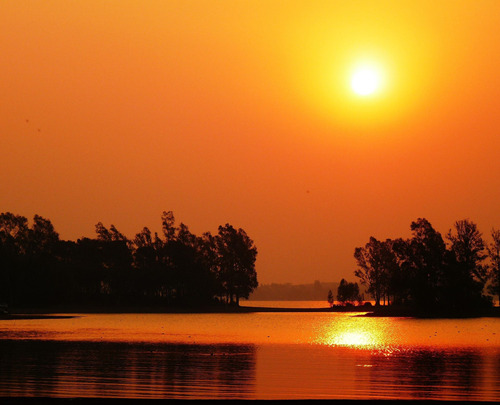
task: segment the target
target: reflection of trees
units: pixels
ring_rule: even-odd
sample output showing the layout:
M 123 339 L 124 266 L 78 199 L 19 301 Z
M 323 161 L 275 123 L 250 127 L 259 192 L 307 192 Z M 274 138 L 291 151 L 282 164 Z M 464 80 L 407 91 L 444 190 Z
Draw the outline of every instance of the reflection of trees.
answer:
M 10 341 L 6 340 L 0 342 L 0 396 L 47 396 L 56 389 L 57 379 L 56 371 L 60 362 L 58 354 L 51 350 L 41 350 L 44 345 L 39 341 Z
M 500 383 L 500 353 L 483 352 L 470 350 L 419 350 L 388 353 L 318 347 L 302 347 L 291 350 L 287 347 L 264 346 L 259 355 L 260 376 L 257 388 L 256 347 L 252 345 L 218 345 L 82 342 L 0 340 L 0 396 L 77 397 L 99 397 L 253 399 L 258 395 L 274 395 L 278 398 L 306 397 L 310 395 L 321 395 L 325 398 L 384 398 L 450 400 L 498 400 L 498 387 Z M 338 371 L 333 375 L 327 371 L 333 368 Z
M 476 398 L 479 394 L 481 379 L 485 377 L 499 379 L 498 370 L 495 375 L 485 375 L 483 359 L 479 353 L 471 350 L 456 351 L 434 350 L 418 350 L 391 354 L 387 356 L 382 353 L 374 354 L 371 359 L 373 366 L 370 370 L 370 381 L 374 391 L 382 386 L 386 387 L 386 390 L 394 396 L 399 396 L 403 398 L 456 400 L 461 399 L 482 399 Z
M 11 341 L 5 340 L 0 342 L 0 396 L 130 397 L 183 398 L 254 398 L 256 348 L 251 345 L 179 345 L 96 342 L 20 341 Z

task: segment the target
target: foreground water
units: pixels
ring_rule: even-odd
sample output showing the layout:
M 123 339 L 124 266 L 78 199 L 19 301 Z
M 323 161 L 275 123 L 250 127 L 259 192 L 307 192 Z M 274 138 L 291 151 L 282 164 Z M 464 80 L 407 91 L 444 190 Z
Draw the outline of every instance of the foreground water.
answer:
M 0 321 L 0 396 L 166 398 L 267 399 L 432 399 L 500 401 L 500 318 L 419 320 L 406 318 L 367 318 L 344 313 L 289 313 L 267 312 L 242 314 L 75 314 L 75 318 Z

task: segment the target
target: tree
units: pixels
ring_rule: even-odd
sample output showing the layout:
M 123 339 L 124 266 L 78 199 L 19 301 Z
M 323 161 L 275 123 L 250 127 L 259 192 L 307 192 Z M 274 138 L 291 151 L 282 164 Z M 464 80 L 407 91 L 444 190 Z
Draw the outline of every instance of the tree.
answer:
M 50 220 L 44 218 L 38 215 L 34 215 L 34 222 L 30 234 L 30 239 L 32 240 L 35 250 L 39 252 L 43 251 L 47 254 L 51 254 L 59 241 L 59 234 L 55 230 Z
M 257 250 L 253 242 L 241 228 L 237 230 L 228 224 L 220 228 L 216 237 L 207 232 L 200 237 L 190 232 L 186 224 L 175 225 L 174 213 L 169 211 L 162 214 L 162 238 L 145 227 L 131 241 L 112 224 L 109 229 L 100 222 L 96 224 L 96 238 L 81 238 L 76 241 L 62 241 L 49 220 L 36 214 L 31 229 L 26 218 L 8 212 L 0 214 L 0 302 L 15 306 L 38 306 L 50 304 L 87 303 L 106 305 L 119 303 L 136 304 L 197 305 L 215 302 L 218 297 L 225 297 L 227 302 L 238 304 L 241 297 L 247 297 L 258 286 L 255 265 Z
M 391 248 L 394 255 L 394 261 L 389 273 L 387 290 L 389 296 L 392 296 L 392 304 L 407 304 L 410 300 L 410 293 L 412 286 L 412 264 L 411 255 L 412 247 L 411 240 L 399 238 L 391 241 Z
M 0 301 L 7 302 L 11 305 L 15 305 L 22 301 L 25 294 L 24 284 L 27 280 L 26 269 L 26 255 L 28 250 L 29 230 L 27 218 L 23 216 L 19 216 L 9 212 L 0 214 L 0 280 L 1 284 L 0 291 Z
M 211 271 L 211 267 L 205 260 L 204 251 L 204 239 L 193 234 L 185 224 L 181 223 L 178 227 L 174 236 L 169 240 L 165 244 L 168 260 L 174 283 L 175 298 L 178 302 L 189 305 L 211 302 L 215 294 L 213 287 L 213 280 L 215 276 Z
M 458 263 L 462 264 L 471 278 L 484 285 L 487 280 L 487 267 L 482 264 L 486 257 L 486 246 L 481 234 L 478 229 L 476 224 L 467 219 L 455 222 L 455 234 L 450 230 L 448 234 L 448 238 L 451 243 L 451 250 L 454 253 Z
M 250 293 L 258 286 L 257 275 L 255 269 L 255 265 L 257 250 L 252 241 L 243 229 L 236 230 L 233 226 L 227 224 L 224 226 L 219 226 L 216 238 L 216 242 L 219 266 L 218 275 L 219 280 L 226 296 L 227 302 L 239 304 L 239 298 L 248 298 Z
M 489 255 L 490 261 L 489 276 L 492 282 L 489 288 L 490 293 L 497 295 L 500 302 L 500 230 L 492 229 L 491 234 L 493 240 L 487 247 Z
M 486 252 L 487 252 L 486 245 L 478 229 L 476 224 L 467 219 L 458 221 L 454 225 L 454 233 L 450 230 L 448 234 L 448 239 L 451 243 L 450 256 L 450 265 L 448 269 L 447 279 L 450 291 L 454 289 L 450 302 L 455 308 L 455 310 L 464 310 L 467 305 L 468 308 L 479 307 L 485 305 L 488 298 L 482 294 L 488 278 L 488 273 L 487 266 L 483 263 L 487 257 Z
M 28 221 L 26 217 L 15 215 L 9 212 L 0 214 L 0 238 L 4 245 L 11 245 L 11 247 L 15 253 L 21 255 L 26 253 L 30 231 L 28 225 Z
M 327 300 L 331 308 L 332 306 L 333 308 L 334 302 L 334 298 L 333 294 L 331 290 L 330 291 L 329 289 L 328 294 Z
M 396 264 L 394 254 L 391 247 L 391 241 L 379 241 L 371 236 L 369 242 L 363 247 L 359 247 L 355 249 L 354 256 L 357 262 L 358 267 L 355 271 L 355 276 L 360 278 L 362 284 L 368 287 L 367 291 L 375 298 L 376 306 L 379 306 L 382 298 L 387 294 L 388 279 L 391 271 Z
M 428 311 L 437 307 L 442 301 L 442 294 L 444 283 L 446 264 L 447 266 L 447 254 L 446 245 L 440 233 L 433 228 L 429 221 L 424 218 L 420 218 L 411 223 L 412 238 L 409 241 L 409 248 L 407 252 L 406 262 L 409 273 L 408 275 L 411 281 L 410 290 L 410 297 L 419 310 Z
M 392 296 L 392 303 L 411 305 L 421 313 L 427 314 L 440 312 L 450 314 L 476 313 L 478 309 L 491 306 L 491 299 L 483 295 L 484 287 L 490 276 L 494 279 L 489 289 L 500 296 L 500 232 L 492 231 L 493 243 L 487 247 L 476 225 L 469 220 L 456 221 L 454 232 L 449 231 L 447 238 L 450 242 L 449 249 L 440 233 L 433 228 L 429 221 L 424 218 L 419 218 L 411 224 L 412 237 L 408 239 L 388 240 L 381 242 L 372 237 L 365 247 L 355 249 L 355 256 L 358 266 L 354 273 L 368 287 L 368 291 L 376 300 L 378 306 L 382 296 Z M 487 266 L 483 263 L 487 256 L 486 249 L 490 255 L 491 266 L 489 272 Z
M 361 299 L 359 292 L 359 287 L 357 283 L 352 283 L 348 282 L 344 279 L 342 279 L 339 285 L 337 292 L 337 300 L 344 305 L 348 303 L 353 303 L 357 301 L 359 302 Z
M 100 259 L 101 275 L 101 295 L 112 297 L 116 301 L 120 301 L 125 298 L 129 300 L 135 287 L 131 281 L 131 274 L 133 258 L 130 246 L 133 244 L 112 224 L 109 230 L 100 222 L 96 224 L 97 244 L 97 248 L 99 252 Z
M 175 239 L 175 235 L 176 229 L 174 223 L 175 225 L 175 218 L 172 211 L 164 211 L 161 218 L 162 220 L 162 229 L 167 243 L 171 240 Z

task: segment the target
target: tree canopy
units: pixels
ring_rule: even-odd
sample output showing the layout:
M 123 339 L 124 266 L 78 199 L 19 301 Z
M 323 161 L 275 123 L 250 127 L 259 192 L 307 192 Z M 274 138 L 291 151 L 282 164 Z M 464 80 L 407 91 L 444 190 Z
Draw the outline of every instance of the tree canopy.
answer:
M 438 311 L 453 313 L 470 311 L 491 306 L 491 298 L 484 292 L 490 279 L 494 281 L 490 290 L 500 295 L 498 272 L 500 260 L 500 232 L 493 231 L 493 243 L 487 246 L 475 223 L 467 219 L 455 222 L 453 230 L 448 231 L 446 242 L 439 232 L 434 229 L 428 220 L 420 218 L 410 224 L 412 235 L 409 239 L 388 239 L 383 242 L 371 237 L 366 245 L 355 249 L 354 254 L 357 266 L 354 273 L 367 288 L 367 292 L 374 296 L 377 307 L 385 299 L 392 304 L 401 304 L 413 307 L 419 311 L 428 313 Z M 491 264 L 487 266 L 488 252 Z
M 162 234 L 152 233 L 146 226 L 130 240 L 113 225 L 108 228 L 100 222 L 96 226 L 96 237 L 67 241 L 61 239 L 50 221 L 36 214 L 30 227 L 26 218 L 9 212 L 0 214 L 0 302 L 19 307 L 28 306 L 79 304 L 133 306 L 138 305 L 168 305 L 197 306 L 214 303 L 239 303 L 240 298 L 247 297 L 258 285 L 255 267 L 257 250 L 253 242 L 243 229 L 237 229 L 229 224 L 219 227 L 217 236 L 207 232 L 200 236 L 194 235 L 184 223 L 176 225 L 173 213 L 169 211 L 161 214 Z
M 348 282 L 344 279 L 342 279 L 339 285 L 337 292 L 337 301 L 344 305 L 348 304 L 352 304 L 355 302 L 361 301 L 361 297 L 359 291 L 359 287 L 357 283 Z

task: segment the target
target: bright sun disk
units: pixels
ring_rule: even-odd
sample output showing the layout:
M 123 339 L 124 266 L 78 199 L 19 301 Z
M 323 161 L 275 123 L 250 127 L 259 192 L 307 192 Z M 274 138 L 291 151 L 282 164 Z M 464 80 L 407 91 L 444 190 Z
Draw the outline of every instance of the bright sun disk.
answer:
M 361 96 L 365 96 L 373 94 L 379 87 L 380 83 L 380 79 L 379 75 L 375 69 L 369 68 L 360 68 L 353 73 L 351 80 L 351 87 L 355 93 Z

